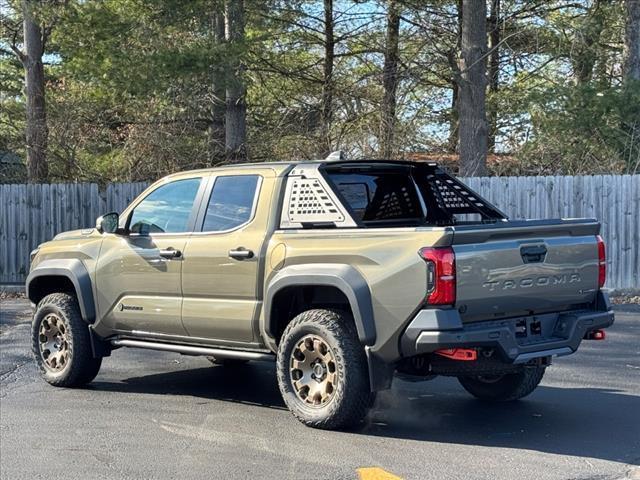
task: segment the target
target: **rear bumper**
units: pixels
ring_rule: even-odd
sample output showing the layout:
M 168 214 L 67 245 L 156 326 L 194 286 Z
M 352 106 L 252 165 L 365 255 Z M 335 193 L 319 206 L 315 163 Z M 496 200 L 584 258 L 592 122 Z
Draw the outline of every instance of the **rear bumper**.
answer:
M 483 347 L 494 348 L 500 351 L 505 361 L 509 363 L 524 363 L 536 358 L 558 355 L 567 355 L 575 352 L 587 333 L 593 330 L 605 328 L 613 324 L 615 318 L 606 295 L 600 292 L 593 309 L 544 314 L 493 321 L 476 322 L 471 324 L 463 324 L 457 310 L 431 309 L 421 310 L 408 326 L 401 340 L 402 355 L 406 357 L 432 352 L 445 348 L 464 348 Z

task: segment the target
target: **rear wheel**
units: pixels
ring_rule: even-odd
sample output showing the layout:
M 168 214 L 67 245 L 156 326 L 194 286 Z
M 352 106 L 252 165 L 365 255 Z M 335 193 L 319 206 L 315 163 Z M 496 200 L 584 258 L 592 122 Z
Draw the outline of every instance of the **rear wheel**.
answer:
M 32 350 L 42 377 L 51 385 L 63 387 L 75 387 L 91 382 L 97 374 L 100 368 L 102 359 L 93 357 L 88 326 L 83 320 L 80 313 L 76 298 L 72 295 L 61 293 L 55 293 L 44 297 L 38 304 L 32 323 Z
M 525 367 L 520 371 L 514 374 L 494 375 L 470 376 L 462 376 L 458 377 L 459 382 L 467 392 L 480 399 L 490 401 L 512 401 L 517 400 L 526 396 L 533 392 L 540 382 L 545 372 L 546 367 L 542 366 L 535 367 Z
M 348 427 L 358 423 L 362 420 L 375 397 L 370 391 L 368 376 L 368 369 L 364 350 L 359 341 L 352 318 L 347 313 L 321 309 L 316 309 L 300 313 L 286 328 L 279 346 L 277 358 L 277 374 L 279 386 L 285 403 L 297 419 L 308 426 L 325 429 L 335 429 Z

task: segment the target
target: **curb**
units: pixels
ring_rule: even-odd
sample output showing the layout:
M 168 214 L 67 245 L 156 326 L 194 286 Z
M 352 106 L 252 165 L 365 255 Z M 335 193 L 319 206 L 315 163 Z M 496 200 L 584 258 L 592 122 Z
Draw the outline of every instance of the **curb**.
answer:
M 20 284 L 0 284 L 0 292 L 7 293 L 25 293 L 25 286 Z

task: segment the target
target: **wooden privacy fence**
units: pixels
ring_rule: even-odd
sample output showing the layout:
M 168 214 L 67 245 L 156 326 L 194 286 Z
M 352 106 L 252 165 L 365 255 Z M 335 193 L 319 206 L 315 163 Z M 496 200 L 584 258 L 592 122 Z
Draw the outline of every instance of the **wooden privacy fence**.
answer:
M 602 233 L 607 246 L 607 287 L 617 289 L 640 288 L 640 175 L 603 175 L 598 176 L 496 177 L 470 178 L 462 179 L 471 187 L 506 213 L 512 219 L 522 219 L 588 217 L 597 218 L 602 224 Z M 42 184 L 26 185 L 20 184 L 0 185 L 0 284 L 23 283 L 29 267 L 29 252 L 39 244 L 52 238 L 55 234 L 67 230 L 94 226 L 96 217 L 110 211 L 121 211 L 146 187 L 145 183 L 109 184 L 103 191 L 95 184 Z
M 93 227 L 98 216 L 111 211 L 121 212 L 136 196 L 145 189 L 148 183 L 119 183 L 109 184 L 104 190 L 100 190 L 97 184 L 79 183 L 61 183 L 59 184 L 0 184 L 0 284 L 10 284 L 23 283 L 28 273 L 29 265 L 29 253 L 41 243 L 50 239 L 58 233 L 74 229 Z
M 497 206 L 512 219 L 575 218 L 595 218 L 601 222 L 601 234 L 606 244 L 607 256 L 607 276 L 606 287 L 614 289 L 640 289 L 640 175 L 600 175 L 595 176 L 494 177 L 468 178 L 461 179 L 478 193 Z

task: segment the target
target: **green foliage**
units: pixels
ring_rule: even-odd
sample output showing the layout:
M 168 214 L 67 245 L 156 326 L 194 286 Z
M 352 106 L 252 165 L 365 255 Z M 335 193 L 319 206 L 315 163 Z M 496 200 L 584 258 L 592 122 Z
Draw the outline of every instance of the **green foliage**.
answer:
M 245 0 L 246 39 L 234 44 L 215 40 L 213 21 L 223 9 L 223 0 L 120 0 L 51 2 L 42 1 L 36 13 L 44 25 L 52 25 L 46 56 L 50 180 L 107 181 L 151 179 L 173 171 L 209 165 L 217 160 L 210 155 L 211 128 L 217 119 L 215 107 L 225 100 L 215 96 L 230 80 L 228 67 L 236 57 L 243 61 L 247 96 L 248 151 L 251 161 L 316 158 L 324 147 L 321 133 L 324 39 L 323 3 L 316 0 Z M 500 89 L 488 96 L 489 107 L 498 110 L 497 153 L 508 154 L 514 161 L 492 169 L 498 173 L 566 173 L 637 172 L 640 168 L 640 86 L 622 82 L 621 67 L 624 15 L 621 2 L 602 0 L 567 1 L 501 0 Z M 458 25 L 456 1 L 440 0 L 428 2 L 401 1 L 400 59 L 395 150 L 397 157 L 419 151 L 444 152 L 453 116 L 451 100 Z M 334 0 L 336 51 L 333 74 L 333 118 L 328 133 L 332 145 L 356 156 L 378 156 L 387 1 L 378 0 Z M 13 39 L 7 30 L 0 35 L 0 150 L 25 158 L 23 68 L 9 47 Z M 19 2 L 12 2 L 2 13 L 6 25 L 19 25 Z
M 0 151 L 9 151 L 14 152 L 20 155 L 24 154 L 24 142 L 23 138 L 24 124 L 24 101 L 22 95 L 22 66 L 14 57 L 0 57 Z
M 640 151 L 639 133 L 640 129 L 640 84 L 626 89 L 616 88 L 601 90 L 595 85 L 590 83 L 585 85 L 544 89 L 530 96 L 530 116 L 533 136 L 524 146 L 520 154 L 524 168 L 537 172 L 579 174 L 598 172 L 620 173 L 637 170 Z

